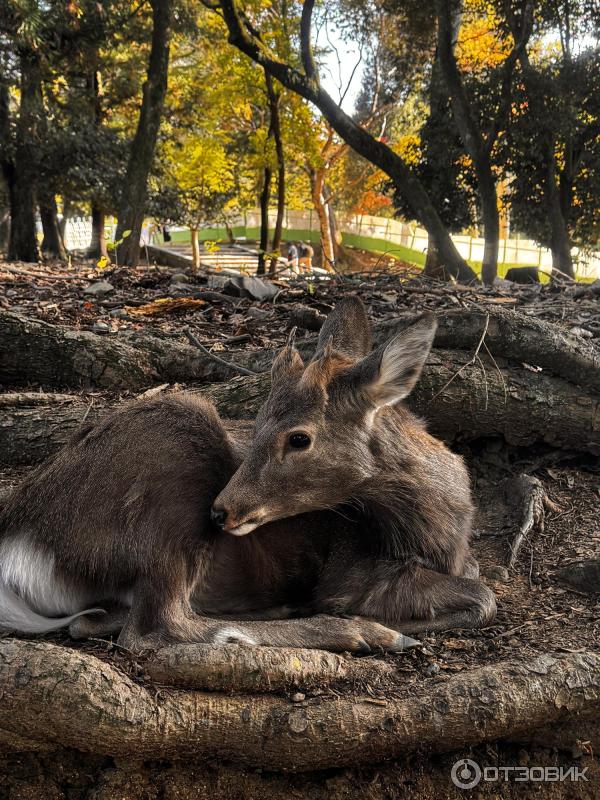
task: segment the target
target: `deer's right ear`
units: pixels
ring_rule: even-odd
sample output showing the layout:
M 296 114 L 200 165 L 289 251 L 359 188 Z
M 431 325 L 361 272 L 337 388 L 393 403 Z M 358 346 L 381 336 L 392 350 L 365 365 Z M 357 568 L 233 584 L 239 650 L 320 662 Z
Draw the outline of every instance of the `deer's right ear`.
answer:
M 304 363 L 299 353 L 290 340 L 287 345 L 280 351 L 274 360 L 272 367 L 271 374 L 273 384 L 284 378 L 295 376 L 299 377 L 304 370 Z
M 353 370 L 352 381 L 355 388 L 366 392 L 370 402 L 377 408 L 388 405 L 392 405 L 406 397 L 413 389 L 419 377 L 432 345 L 437 326 L 435 318 L 432 314 L 426 314 L 415 323 L 357 364 Z
M 338 301 L 334 309 L 327 317 L 321 329 L 316 350 L 312 360 L 315 361 L 321 358 L 327 346 L 338 353 L 354 361 L 362 358 L 371 351 L 371 326 L 362 302 L 357 296 L 348 296 Z

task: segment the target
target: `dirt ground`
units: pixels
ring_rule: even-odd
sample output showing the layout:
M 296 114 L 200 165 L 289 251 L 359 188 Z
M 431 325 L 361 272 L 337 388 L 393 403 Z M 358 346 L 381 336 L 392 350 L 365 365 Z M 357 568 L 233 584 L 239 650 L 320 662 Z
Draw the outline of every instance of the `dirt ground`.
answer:
M 556 573 L 564 564 L 600 554 L 600 462 L 566 453 L 510 449 L 497 440 L 472 443 L 464 453 L 471 470 L 478 509 L 473 547 L 484 577 L 498 597 L 498 615 L 493 625 L 479 631 L 452 631 L 421 637 L 423 646 L 395 656 L 376 654 L 368 658 L 384 658 L 395 666 L 394 679 L 357 686 L 334 686 L 307 694 L 306 703 L 326 702 L 328 693 L 360 691 L 377 700 L 409 696 L 425 683 L 435 685 L 451 674 L 502 661 L 551 651 L 571 653 L 597 649 L 600 638 L 600 607 L 597 596 L 582 594 L 561 583 Z M 491 291 L 431 283 L 365 273 L 342 277 L 316 285 L 310 281 L 282 282 L 276 301 L 263 304 L 210 291 L 206 276 L 192 276 L 180 284 L 173 281 L 174 270 L 150 268 L 99 274 L 86 264 L 63 267 L 0 264 L 0 305 L 54 323 L 91 330 L 101 322 L 101 335 L 127 337 L 142 329 L 166 337 L 183 338 L 182 328 L 189 328 L 212 350 L 271 347 L 286 340 L 290 310 L 299 304 L 319 313 L 327 313 L 340 290 L 355 289 L 366 301 L 372 319 L 386 319 L 423 308 L 441 309 L 498 303 L 556 323 L 574 335 L 597 340 L 600 335 L 600 296 L 589 288 L 576 287 L 560 292 L 548 285 L 526 287 L 513 291 Z M 0 800 L 188 800 L 208 797 L 231 800 L 290 798 L 406 798 L 424 800 L 452 798 L 600 798 L 600 769 L 589 744 L 584 741 L 570 753 L 500 744 L 435 758 L 425 755 L 371 768 L 292 776 L 241 769 L 222 763 L 122 762 L 66 751 L 48 755 L 0 753 Z M 540 479 L 552 504 L 543 529 L 525 540 L 515 566 L 506 573 L 500 568 L 505 564 L 514 527 L 502 488 L 504 479 L 521 471 Z M 586 766 L 589 782 L 525 783 L 486 781 L 467 793 L 450 781 L 450 769 L 458 757 L 471 758 L 482 766 Z M 143 665 L 108 642 L 97 641 L 75 644 L 61 633 L 47 639 L 106 658 L 137 681 L 144 681 Z M 140 313 L 140 307 L 164 298 L 204 301 L 200 304 L 161 308 L 158 312 Z M 114 288 L 105 297 L 85 295 L 84 289 L 97 280 L 108 280 Z M 22 479 L 25 470 L 0 473 L 0 493 Z M 98 394 L 98 402 L 113 402 L 117 397 Z M 308 328 L 299 330 L 300 338 L 315 333 Z

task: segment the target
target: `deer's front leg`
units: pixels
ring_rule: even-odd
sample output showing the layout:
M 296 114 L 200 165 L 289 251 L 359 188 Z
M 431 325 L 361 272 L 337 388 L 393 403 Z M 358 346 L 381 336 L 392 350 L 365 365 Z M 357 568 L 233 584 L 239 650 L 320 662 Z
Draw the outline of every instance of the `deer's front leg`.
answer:
M 321 649 L 337 652 L 345 652 L 368 653 L 374 650 L 384 650 L 392 652 L 399 652 L 415 644 L 415 641 L 375 621 L 358 617 L 338 617 L 321 614 L 313 617 L 293 619 L 238 623 L 233 621 L 221 622 L 211 631 L 209 640 L 217 644 L 242 643 L 265 646 Z

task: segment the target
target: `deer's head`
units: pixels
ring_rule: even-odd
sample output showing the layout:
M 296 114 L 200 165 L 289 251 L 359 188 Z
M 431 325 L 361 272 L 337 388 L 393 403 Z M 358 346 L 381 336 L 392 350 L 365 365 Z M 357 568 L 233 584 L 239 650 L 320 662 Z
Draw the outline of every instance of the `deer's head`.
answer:
M 256 420 L 254 434 L 247 457 L 213 504 L 213 518 L 226 532 L 241 536 L 268 522 L 306 512 L 334 507 L 349 499 L 374 475 L 375 465 L 374 433 L 381 410 L 397 403 L 409 394 L 417 381 L 432 344 L 436 326 L 433 316 L 427 315 L 371 353 L 371 330 L 363 305 L 356 297 L 340 300 L 323 325 L 314 356 L 307 366 L 291 342 L 287 344 L 273 362 L 271 391 Z

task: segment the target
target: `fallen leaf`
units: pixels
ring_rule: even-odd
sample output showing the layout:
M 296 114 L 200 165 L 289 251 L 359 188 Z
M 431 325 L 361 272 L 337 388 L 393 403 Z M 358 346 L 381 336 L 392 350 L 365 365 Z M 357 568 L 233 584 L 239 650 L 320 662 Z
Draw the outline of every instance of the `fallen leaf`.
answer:
M 153 316 L 180 310 L 191 310 L 206 305 L 206 301 L 200 299 L 188 298 L 161 298 L 138 307 L 125 306 L 124 310 L 131 316 Z

